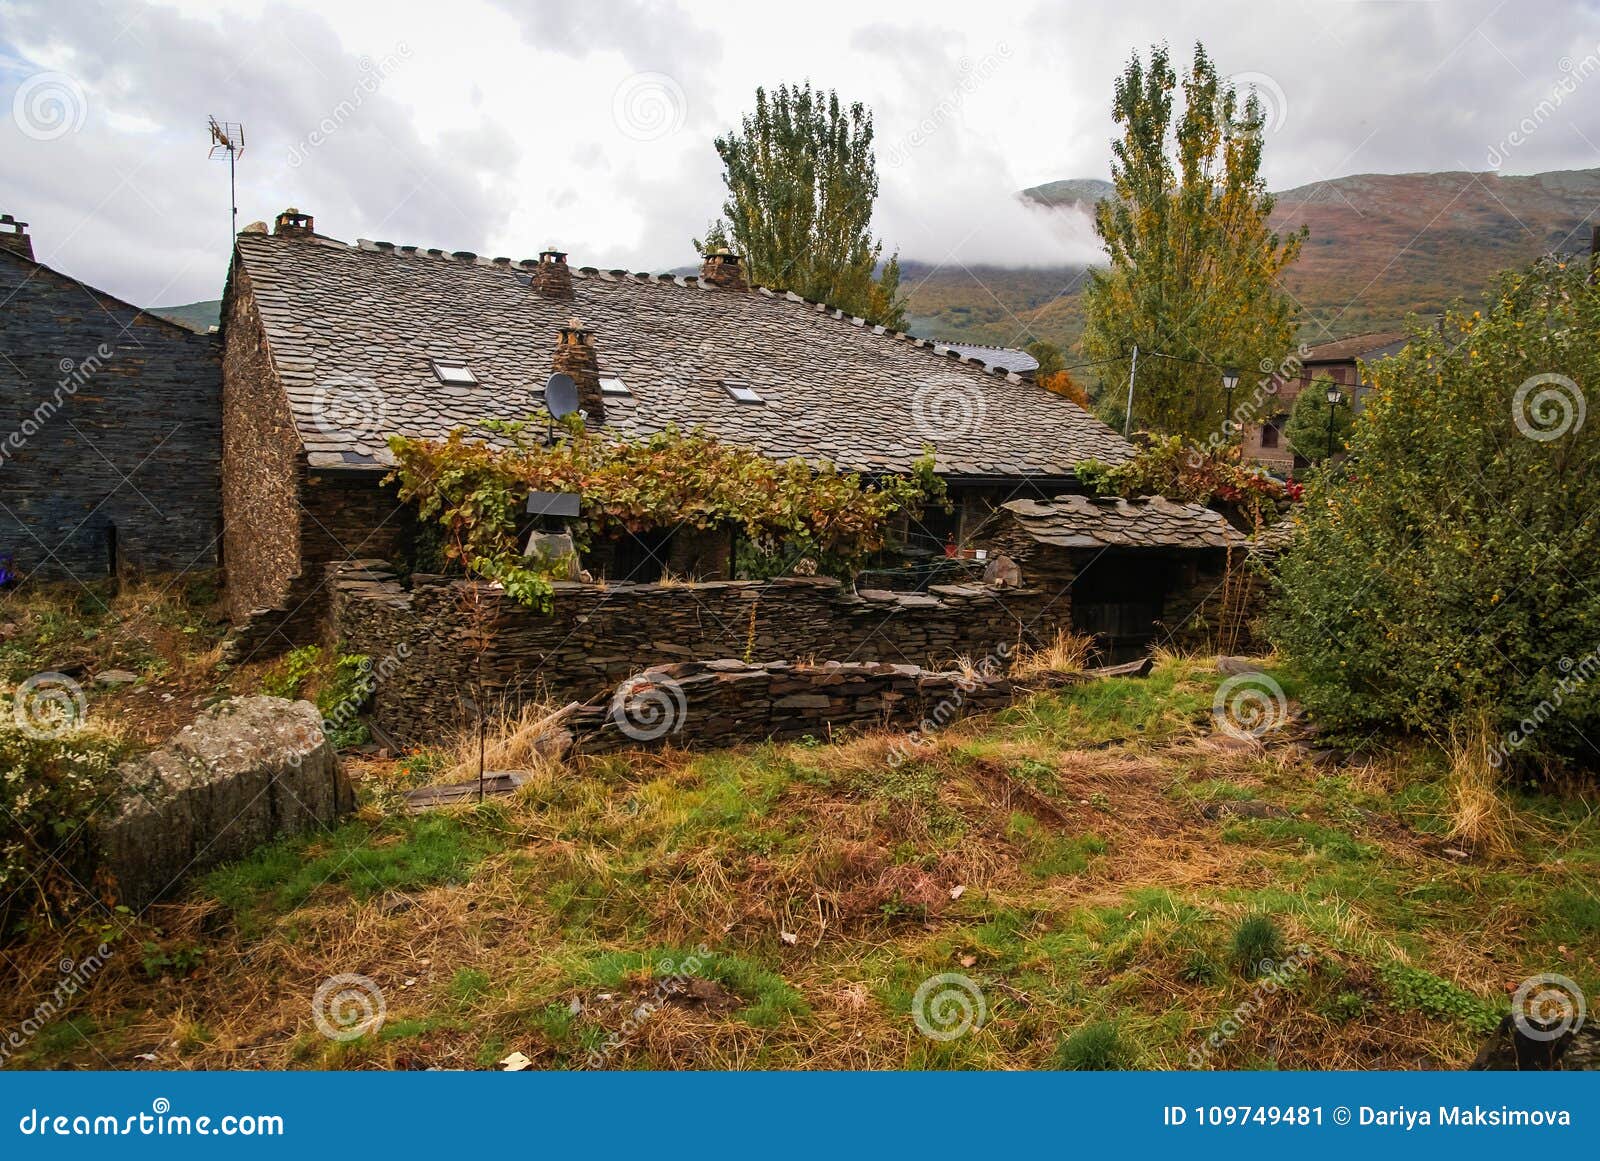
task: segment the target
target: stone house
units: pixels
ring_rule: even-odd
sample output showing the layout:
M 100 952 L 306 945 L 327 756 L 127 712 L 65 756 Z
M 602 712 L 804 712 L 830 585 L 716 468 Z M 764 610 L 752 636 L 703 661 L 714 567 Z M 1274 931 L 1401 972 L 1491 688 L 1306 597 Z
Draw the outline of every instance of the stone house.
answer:
M 1297 377 L 1280 380 L 1277 393 L 1267 404 L 1269 411 L 1262 422 L 1247 426 L 1242 436 L 1244 458 L 1285 475 L 1304 469 L 1309 461 L 1294 452 L 1283 435 L 1294 405 L 1301 392 L 1318 379 L 1329 378 L 1347 388 L 1347 397 L 1352 406 L 1360 406 L 1359 362 L 1374 362 L 1399 352 L 1406 344 L 1408 333 L 1400 331 L 1367 333 L 1310 347 L 1301 361 L 1301 372 Z
M 1159 496 L 1132 500 L 1067 494 L 1043 501 L 1022 498 L 1005 503 L 977 534 L 982 541 L 1017 564 L 1025 586 L 1062 595 L 1071 603 L 1062 619 L 1077 633 L 1095 636 L 1108 658 L 1119 661 L 1144 653 L 1154 644 L 1236 650 L 1249 644 L 1250 628 L 1264 593 L 1251 562 L 1257 546 L 1218 512 L 1199 504 L 1173 502 Z
M 0 448 L 0 564 L 9 558 L 18 574 L 42 580 L 94 581 L 139 570 L 175 571 L 216 566 L 220 531 L 221 375 L 217 342 L 131 305 L 37 261 L 25 223 L 0 214 Z
M 315 234 L 312 216 L 291 210 L 240 233 L 222 307 L 224 558 L 233 613 L 261 624 L 285 641 L 303 638 L 326 604 L 326 565 L 349 559 L 399 560 L 414 529 L 383 479 L 390 465 L 387 435 L 439 437 L 487 418 L 518 419 L 542 413 L 544 383 L 557 370 L 574 378 L 587 423 L 633 437 L 697 427 L 781 459 L 799 458 L 873 475 L 906 473 L 930 445 L 956 510 L 912 531 L 933 546 L 964 539 L 1000 502 L 1074 489 L 1073 464 L 1088 457 L 1115 463 L 1131 454 L 1130 446 L 1095 417 L 1004 366 L 862 322 L 794 295 L 747 285 L 736 255 L 712 253 L 696 278 L 571 267 L 557 250 L 519 261 L 364 240 L 351 244 Z M 667 537 L 616 548 L 598 570 L 611 579 L 649 580 L 664 567 L 714 577 L 728 572 L 726 547 Z

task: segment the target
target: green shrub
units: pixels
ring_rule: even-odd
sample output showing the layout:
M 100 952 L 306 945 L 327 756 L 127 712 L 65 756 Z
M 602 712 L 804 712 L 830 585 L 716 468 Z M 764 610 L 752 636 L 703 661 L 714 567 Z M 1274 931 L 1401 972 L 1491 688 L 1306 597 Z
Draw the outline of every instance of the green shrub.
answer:
M 80 901 L 86 870 L 77 863 L 83 841 L 83 825 L 97 800 L 110 788 L 123 747 L 119 741 L 88 726 L 66 729 L 55 737 L 46 736 L 51 731 L 26 733 L 12 725 L 10 698 L 2 706 L 8 712 L 0 718 L 0 936 L 4 936 L 27 914 L 42 907 L 61 909 Z
M 1057 1049 L 1056 1065 L 1063 1070 L 1100 1071 L 1116 1070 L 1128 1067 L 1129 1055 L 1116 1024 L 1109 1021 L 1098 1021 L 1080 1027 L 1065 1038 Z
M 1352 738 L 1393 727 L 1431 733 L 1485 721 L 1499 741 L 1493 762 L 1588 752 L 1583 739 L 1600 724 L 1600 596 L 1591 565 L 1600 549 L 1600 415 L 1584 417 L 1585 399 L 1600 387 L 1600 289 L 1586 284 L 1587 269 L 1546 260 L 1502 280 L 1480 313 L 1451 312 L 1442 331 L 1418 327 L 1403 353 L 1366 369 L 1373 386 L 1353 427 L 1348 462 L 1316 475 L 1307 491 L 1301 536 L 1280 567 L 1281 592 L 1270 621 L 1270 633 L 1307 681 L 1301 699 L 1312 715 Z

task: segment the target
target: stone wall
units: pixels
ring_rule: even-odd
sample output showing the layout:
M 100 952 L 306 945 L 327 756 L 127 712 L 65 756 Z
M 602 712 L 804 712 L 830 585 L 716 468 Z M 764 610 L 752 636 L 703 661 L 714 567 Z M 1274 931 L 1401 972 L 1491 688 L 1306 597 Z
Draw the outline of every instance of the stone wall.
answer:
M 1002 675 L 926 670 L 910 664 L 828 662 L 816 666 L 786 662 L 751 664 L 725 659 L 654 666 L 571 712 L 561 724 L 573 736 L 573 750 L 581 755 L 664 745 L 710 749 L 771 739 L 790 740 L 808 736 L 827 741 L 838 730 L 889 726 L 929 734 L 959 717 L 1004 708 L 1016 693 L 1012 682 Z
M 430 741 L 464 721 L 461 695 L 474 689 L 480 640 L 484 686 L 493 700 L 513 705 L 529 700 L 589 699 L 653 664 L 724 659 L 878 662 L 939 668 L 964 655 L 977 661 L 1005 648 L 1048 641 L 1071 619 L 1067 594 L 1036 589 L 999 590 L 973 585 L 934 586 L 927 595 L 852 590 L 829 578 L 786 578 L 765 582 L 731 581 L 696 584 L 556 584 L 553 611 L 545 616 L 517 606 L 491 585 L 416 575 L 407 590 L 375 560 L 336 568 L 328 633 L 345 649 L 379 659 L 402 654 L 406 658 L 375 691 L 373 713 L 378 725 L 404 743 Z
M 286 398 L 272 366 L 272 360 L 249 280 L 236 263 L 226 292 L 222 318 L 223 355 L 223 465 L 222 490 L 225 515 L 224 563 L 230 612 L 237 622 L 255 610 L 273 607 L 286 599 L 292 579 L 300 573 L 300 514 L 298 504 L 298 464 L 300 444 Z
M 147 314 L 24 257 L 0 252 L 0 477 L 0 556 L 13 556 L 20 572 L 45 580 L 106 578 L 112 571 L 175 571 L 216 567 L 220 512 L 220 376 L 216 340 Z

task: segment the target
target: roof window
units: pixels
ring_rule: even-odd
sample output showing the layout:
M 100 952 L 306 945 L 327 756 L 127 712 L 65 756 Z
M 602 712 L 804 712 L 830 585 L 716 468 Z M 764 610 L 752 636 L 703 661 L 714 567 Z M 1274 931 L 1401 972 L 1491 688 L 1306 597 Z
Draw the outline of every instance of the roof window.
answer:
M 429 361 L 436 376 L 441 383 L 452 385 L 476 385 L 479 381 L 464 361 L 433 359 Z
M 764 404 L 764 400 L 746 381 L 737 379 L 723 379 L 722 385 L 732 399 L 739 403 L 754 404 Z

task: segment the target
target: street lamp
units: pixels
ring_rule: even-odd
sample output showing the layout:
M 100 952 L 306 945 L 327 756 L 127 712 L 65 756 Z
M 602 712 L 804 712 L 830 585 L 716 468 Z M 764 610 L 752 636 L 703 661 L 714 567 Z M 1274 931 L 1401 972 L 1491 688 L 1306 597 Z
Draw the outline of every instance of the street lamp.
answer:
M 1226 407 L 1224 429 L 1226 433 L 1229 424 L 1233 422 L 1233 411 L 1231 403 L 1233 391 L 1237 385 L 1240 373 L 1234 367 L 1227 367 L 1222 370 L 1222 381 L 1226 395 Z
M 1328 404 L 1327 459 L 1331 460 L 1334 450 L 1334 415 L 1336 406 L 1342 402 L 1343 397 L 1341 392 L 1337 386 L 1331 385 L 1326 389 L 1326 397 Z

